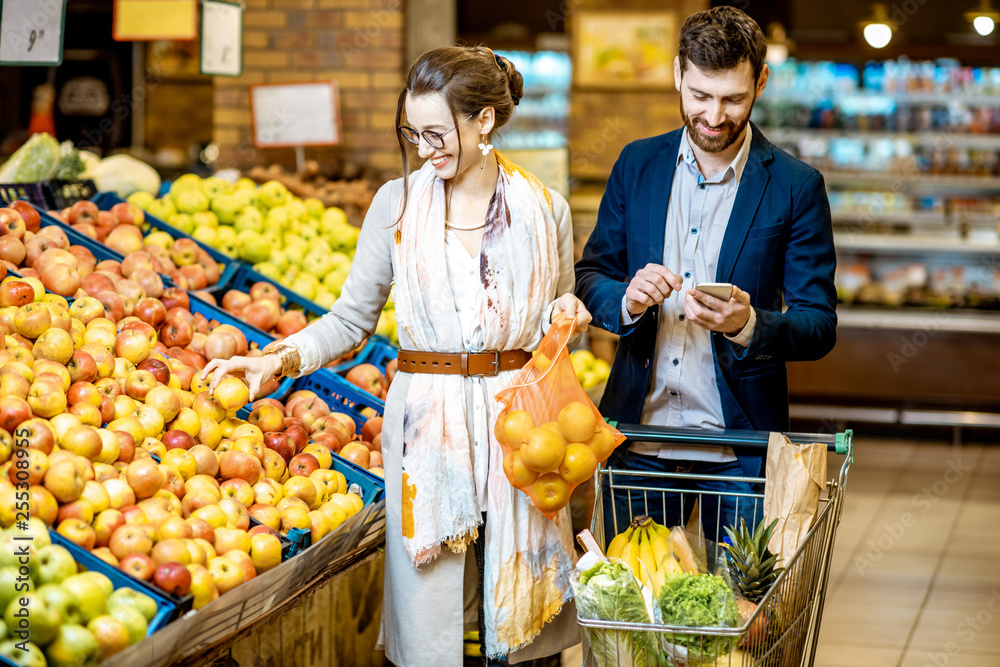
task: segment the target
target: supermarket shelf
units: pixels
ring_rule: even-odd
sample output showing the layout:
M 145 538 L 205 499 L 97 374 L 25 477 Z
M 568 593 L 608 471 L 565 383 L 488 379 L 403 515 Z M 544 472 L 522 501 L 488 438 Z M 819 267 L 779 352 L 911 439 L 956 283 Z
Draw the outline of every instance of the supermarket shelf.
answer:
M 766 94 L 761 100 L 762 103 L 771 104 L 783 103 L 816 104 L 830 100 L 836 100 L 841 103 L 850 99 L 890 99 L 899 104 L 911 104 L 915 105 L 926 104 L 939 105 L 962 104 L 970 106 L 980 106 L 995 107 L 1000 106 L 1000 95 L 964 94 L 960 92 L 948 93 L 923 92 L 909 93 L 885 93 L 865 90 L 843 91 L 816 91 L 772 90 L 770 95 Z
M 766 127 L 762 129 L 770 141 L 777 143 L 793 143 L 816 139 L 853 139 L 871 142 L 880 140 L 905 141 L 915 144 L 937 146 L 944 148 L 972 148 L 980 150 L 1000 150 L 1000 134 L 996 133 L 982 134 L 935 132 L 873 132 L 857 130 L 797 129 Z
M 1000 248 L 996 242 L 976 241 L 938 236 L 930 237 L 907 235 L 834 233 L 835 248 L 840 251 L 869 251 L 884 254 L 888 253 L 909 255 L 916 254 L 927 255 L 956 254 L 977 256 L 987 253 L 996 253 Z
M 827 186 L 845 189 L 868 190 L 887 190 L 961 196 L 987 195 L 994 196 L 1000 195 L 1000 178 L 992 177 L 926 174 L 917 172 L 913 173 L 888 174 L 876 172 L 870 173 L 824 172 L 824 176 Z
M 859 329 L 883 329 L 907 331 L 944 332 L 987 334 L 1000 334 L 1000 320 L 995 313 L 976 313 L 964 311 L 923 309 L 912 310 L 863 308 L 841 306 L 837 308 L 838 326 Z
M 886 213 L 879 215 L 873 215 L 862 209 L 833 211 L 832 216 L 833 224 L 850 225 L 886 224 L 905 225 L 941 226 L 950 223 L 943 212 L 927 211 L 910 211 Z

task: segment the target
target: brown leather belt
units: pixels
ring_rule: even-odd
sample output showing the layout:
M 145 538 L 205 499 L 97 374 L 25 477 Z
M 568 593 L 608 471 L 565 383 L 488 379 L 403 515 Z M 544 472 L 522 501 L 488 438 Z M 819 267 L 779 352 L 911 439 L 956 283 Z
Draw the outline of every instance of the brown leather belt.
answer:
M 459 374 L 467 376 L 478 376 L 495 375 L 502 371 L 515 370 L 524 366 L 531 358 L 531 354 L 523 350 L 519 349 L 501 352 L 495 351 L 451 353 L 441 353 L 400 350 L 398 354 L 398 370 L 403 372 L 441 374 Z

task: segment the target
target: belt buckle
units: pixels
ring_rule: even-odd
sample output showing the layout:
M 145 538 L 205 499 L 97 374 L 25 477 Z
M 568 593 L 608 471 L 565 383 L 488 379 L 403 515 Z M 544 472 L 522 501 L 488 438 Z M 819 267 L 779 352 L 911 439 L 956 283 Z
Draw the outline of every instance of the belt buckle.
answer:
M 493 350 L 492 353 L 494 357 L 491 363 L 494 369 L 491 372 L 479 373 L 468 372 L 467 375 L 472 377 L 485 376 L 494 376 L 499 374 L 499 350 Z M 483 351 L 473 354 L 489 354 L 490 351 Z

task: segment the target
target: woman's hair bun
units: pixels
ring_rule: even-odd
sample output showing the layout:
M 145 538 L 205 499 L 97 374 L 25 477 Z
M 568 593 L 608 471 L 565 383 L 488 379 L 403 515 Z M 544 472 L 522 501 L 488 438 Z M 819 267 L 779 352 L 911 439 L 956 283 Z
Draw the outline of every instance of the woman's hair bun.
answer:
M 510 60 L 502 56 L 494 54 L 498 65 L 507 78 L 508 88 L 514 105 L 518 105 L 520 100 L 523 95 L 523 77 Z

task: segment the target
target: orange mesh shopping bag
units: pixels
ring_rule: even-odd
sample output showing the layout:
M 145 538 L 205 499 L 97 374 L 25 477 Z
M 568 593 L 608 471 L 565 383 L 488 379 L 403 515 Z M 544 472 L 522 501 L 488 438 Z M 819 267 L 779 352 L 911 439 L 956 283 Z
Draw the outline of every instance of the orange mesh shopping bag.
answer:
M 511 383 L 497 394 L 496 399 L 504 405 L 495 425 L 495 434 L 504 451 L 504 471 L 511 484 L 528 495 L 536 507 L 550 520 L 569 502 L 573 489 L 579 484 L 592 479 L 597 468 L 626 437 L 606 423 L 579 383 L 566 347 L 575 323 L 559 314 L 540 344 L 534 359 L 519 371 Z

